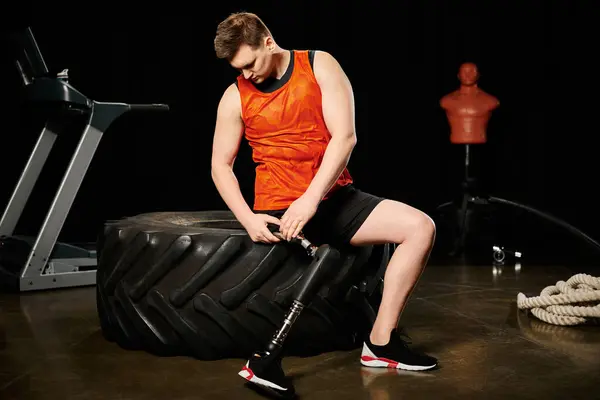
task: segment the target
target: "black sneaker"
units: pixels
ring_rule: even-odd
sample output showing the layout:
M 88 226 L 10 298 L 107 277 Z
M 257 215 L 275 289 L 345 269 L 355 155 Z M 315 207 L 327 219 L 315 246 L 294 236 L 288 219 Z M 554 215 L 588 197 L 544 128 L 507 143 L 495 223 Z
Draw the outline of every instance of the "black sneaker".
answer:
M 437 359 L 427 355 L 418 353 L 408 348 L 406 342 L 401 339 L 398 331 L 395 328 L 391 333 L 389 342 L 385 346 L 380 346 L 372 344 L 369 336 L 364 343 L 361 358 L 361 364 L 368 367 L 377 367 L 401 369 L 415 371 L 420 371 L 432 369 L 437 366 Z
M 279 352 L 271 353 L 265 351 L 255 353 L 238 374 L 248 381 L 275 392 L 286 397 L 290 395 L 294 395 L 294 387 L 285 376 L 281 363 L 281 357 Z

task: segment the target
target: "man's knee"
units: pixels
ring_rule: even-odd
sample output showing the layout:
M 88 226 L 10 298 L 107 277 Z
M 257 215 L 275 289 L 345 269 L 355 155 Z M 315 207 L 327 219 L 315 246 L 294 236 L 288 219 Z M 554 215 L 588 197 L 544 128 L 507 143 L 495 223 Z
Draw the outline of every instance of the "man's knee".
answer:
M 436 227 L 435 223 L 431 217 L 423 212 L 419 211 L 413 216 L 413 220 L 411 224 L 411 233 L 409 236 L 420 238 L 419 239 L 431 244 L 435 241 L 436 231 Z

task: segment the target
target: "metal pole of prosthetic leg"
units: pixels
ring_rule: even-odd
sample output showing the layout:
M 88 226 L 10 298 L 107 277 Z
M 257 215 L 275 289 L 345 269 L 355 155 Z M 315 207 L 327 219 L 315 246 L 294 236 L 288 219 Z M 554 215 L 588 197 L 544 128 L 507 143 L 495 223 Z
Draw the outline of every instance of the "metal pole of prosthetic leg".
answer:
M 271 353 L 281 348 L 288 334 L 296 320 L 306 306 L 308 306 L 322 285 L 323 280 L 327 275 L 332 265 L 336 263 L 340 256 L 338 251 L 326 244 L 318 247 L 314 245 L 300 234 L 291 241 L 299 243 L 307 250 L 308 255 L 312 257 L 313 259 L 302 279 L 294 296 L 293 302 L 284 319 L 283 324 L 278 331 L 276 331 L 267 347 L 267 351 Z M 285 240 L 279 232 L 274 232 L 275 236 Z

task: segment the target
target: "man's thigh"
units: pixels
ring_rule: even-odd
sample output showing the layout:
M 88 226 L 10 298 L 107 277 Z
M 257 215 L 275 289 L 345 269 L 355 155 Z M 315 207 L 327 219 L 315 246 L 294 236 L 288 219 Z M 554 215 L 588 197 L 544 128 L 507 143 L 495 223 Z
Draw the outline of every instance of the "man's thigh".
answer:
M 351 185 L 337 190 L 331 197 L 322 202 L 317 212 L 313 218 L 306 226 L 304 230 L 307 238 L 313 237 L 318 244 L 322 244 L 326 243 L 338 247 L 342 247 L 349 246 L 352 238 L 369 216 L 376 206 L 384 200 L 384 199 L 362 191 Z
M 379 204 L 369 215 L 351 239 L 350 242 L 354 246 L 388 243 L 402 243 L 410 237 L 417 235 L 425 239 L 435 236 L 435 225 L 432 219 L 423 212 L 407 204 L 394 200 L 386 199 Z
M 305 237 L 315 245 L 329 244 L 336 247 L 351 246 L 351 240 L 374 210 L 385 199 L 362 191 L 351 185 L 339 189 L 330 197 L 320 203 L 315 214 L 305 226 L 302 232 Z M 281 210 L 259 211 L 254 212 L 268 214 L 280 219 L 288 209 Z

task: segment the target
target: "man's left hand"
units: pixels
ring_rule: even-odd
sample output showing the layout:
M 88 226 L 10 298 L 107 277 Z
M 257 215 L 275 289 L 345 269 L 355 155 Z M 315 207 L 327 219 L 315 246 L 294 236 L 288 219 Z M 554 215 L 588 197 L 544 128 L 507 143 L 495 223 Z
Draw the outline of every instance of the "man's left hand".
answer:
M 318 199 L 303 195 L 293 202 L 281 218 L 280 231 L 288 242 L 289 241 L 297 236 L 308 222 L 315 215 L 319 203 Z

